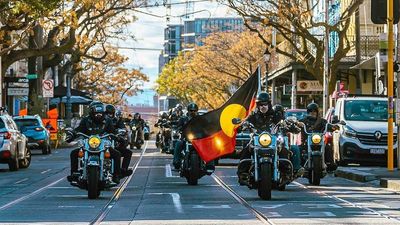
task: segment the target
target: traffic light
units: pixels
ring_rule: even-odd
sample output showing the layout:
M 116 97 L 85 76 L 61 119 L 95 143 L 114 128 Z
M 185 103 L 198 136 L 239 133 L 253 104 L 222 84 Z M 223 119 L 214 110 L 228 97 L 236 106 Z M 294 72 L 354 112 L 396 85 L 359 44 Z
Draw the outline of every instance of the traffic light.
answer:
M 371 19 L 374 24 L 386 24 L 387 22 L 387 0 L 371 0 Z M 399 0 L 393 0 L 393 17 L 394 19 L 393 24 L 397 24 L 399 22 L 400 12 L 400 7 Z

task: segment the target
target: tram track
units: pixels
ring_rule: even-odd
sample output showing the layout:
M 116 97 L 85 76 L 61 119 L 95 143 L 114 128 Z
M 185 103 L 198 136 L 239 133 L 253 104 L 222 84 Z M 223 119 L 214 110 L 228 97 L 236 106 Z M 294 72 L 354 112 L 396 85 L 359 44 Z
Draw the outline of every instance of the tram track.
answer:
M 133 166 L 132 168 L 133 172 L 131 176 L 124 180 L 120 186 L 116 190 L 111 198 L 92 221 L 91 220 L 90 225 L 97 225 L 101 223 L 116 204 L 124 191 L 134 175 L 138 167 L 141 162 L 146 151 L 148 146 L 148 141 L 146 141 L 146 143 L 139 157 L 139 158 Z

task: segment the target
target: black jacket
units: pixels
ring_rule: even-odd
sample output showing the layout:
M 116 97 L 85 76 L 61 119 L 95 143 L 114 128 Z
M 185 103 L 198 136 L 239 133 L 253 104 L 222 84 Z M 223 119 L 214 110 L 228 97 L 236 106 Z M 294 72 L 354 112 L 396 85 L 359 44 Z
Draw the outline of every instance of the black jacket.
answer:
M 113 133 L 115 129 L 111 120 L 105 118 L 102 122 L 94 121 L 90 116 L 86 116 L 81 120 L 79 125 L 75 130 L 75 132 L 79 132 L 83 133 L 87 135 L 98 135 L 106 133 Z
M 256 129 L 259 131 L 270 131 L 271 125 L 274 123 L 273 118 L 273 110 L 271 109 L 265 113 L 262 113 L 258 111 L 259 110 L 253 112 L 247 119 L 246 121 L 247 121 L 254 125 L 255 129 Z

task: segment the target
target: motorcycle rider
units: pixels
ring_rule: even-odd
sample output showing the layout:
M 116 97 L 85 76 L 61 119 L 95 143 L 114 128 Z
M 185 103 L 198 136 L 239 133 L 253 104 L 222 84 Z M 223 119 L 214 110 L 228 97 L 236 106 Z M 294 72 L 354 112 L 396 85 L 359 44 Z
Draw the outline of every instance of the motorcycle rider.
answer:
M 184 107 L 180 104 L 178 104 L 175 106 L 175 110 L 178 117 L 180 117 L 184 115 L 183 108 Z
M 270 131 L 271 127 L 273 123 L 274 113 L 271 103 L 269 94 L 265 92 L 260 92 L 256 98 L 256 110 L 248 117 L 246 121 L 247 121 L 253 125 L 256 130 L 260 131 Z M 239 164 L 237 174 L 239 178 L 239 183 L 242 185 L 246 184 L 246 181 L 249 177 L 248 171 L 249 171 L 252 162 L 244 162 Z M 250 159 L 251 155 L 250 146 L 246 146 L 242 151 L 240 156 L 240 160 L 246 159 Z
M 162 112 L 162 113 L 159 118 L 155 124 L 155 127 L 159 128 L 159 130 L 156 136 L 156 144 L 159 149 L 163 143 L 161 143 L 161 142 L 163 138 L 161 137 L 168 138 L 166 137 L 165 136 L 164 130 L 163 128 L 169 123 L 168 119 L 168 115 L 167 112 Z
M 319 133 L 323 133 L 325 130 L 326 124 L 329 122 L 325 119 L 320 116 L 319 111 L 319 105 L 316 103 L 311 103 L 307 105 L 307 116 L 299 121 L 297 124 L 298 126 L 304 128 L 302 127 L 306 126 L 307 132 L 310 133 L 315 132 Z M 308 136 L 304 129 L 301 129 L 301 134 L 302 144 L 299 148 L 303 151 L 306 151 L 307 149 L 306 141 Z M 334 160 L 333 151 L 325 151 L 325 159 L 331 159 L 331 162 L 328 162 L 329 166 L 334 165 L 333 158 Z M 340 128 L 336 125 L 332 125 L 328 124 L 327 131 L 333 131 Z
M 190 120 L 198 115 L 198 108 L 197 104 L 193 103 L 190 103 L 187 107 L 187 115 L 180 118 L 177 124 L 177 130 L 181 132 L 182 134 L 184 126 L 190 121 Z M 182 136 L 182 139 L 177 141 L 176 146 L 175 144 L 173 163 L 175 169 L 180 169 L 182 157 L 181 153 L 185 146 L 186 139 L 185 141 Z
M 89 115 L 83 118 L 80 123 L 78 127 L 72 132 L 68 134 L 67 141 L 72 141 L 76 135 L 74 134 L 78 132 L 83 133 L 87 135 L 98 135 L 106 133 L 113 133 L 114 129 L 113 125 L 111 121 L 105 117 L 105 109 L 104 105 L 100 102 L 94 101 L 89 106 Z M 71 175 L 67 177 L 69 182 L 76 181 L 78 178 L 77 174 L 78 168 L 78 155 L 80 148 L 76 148 L 70 152 L 71 168 Z M 114 170 L 113 181 L 118 184 L 120 180 L 120 165 L 121 155 L 117 150 L 110 148 L 110 153 L 111 157 L 114 161 Z
M 143 131 L 145 122 L 141 117 L 140 113 L 135 113 L 132 120 L 130 122 L 130 126 L 135 126 L 135 125 L 139 128 L 138 131 L 138 137 L 142 144 L 144 139 L 143 135 Z
M 131 160 L 132 155 L 132 151 L 131 151 L 127 148 L 128 144 L 128 143 L 127 139 L 121 138 L 116 142 L 116 150 L 117 150 L 121 153 L 121 157 L 123 157 L 121 171 L 121 176 L 126 177 L 126 176 L 130 176 L 132 173 L 132 169 L 129 169 L 129 165 Z M 116 110 L 114 106 L 110 104 L 109 104 L 107 105 L 106 106 L 106 114 L 108 119 L 111 120 L 114 129 L 113 133 L 117 134 L 119 129 L 122 129 L 126 131 L 126 128 L 121 118 L 116 117 Z

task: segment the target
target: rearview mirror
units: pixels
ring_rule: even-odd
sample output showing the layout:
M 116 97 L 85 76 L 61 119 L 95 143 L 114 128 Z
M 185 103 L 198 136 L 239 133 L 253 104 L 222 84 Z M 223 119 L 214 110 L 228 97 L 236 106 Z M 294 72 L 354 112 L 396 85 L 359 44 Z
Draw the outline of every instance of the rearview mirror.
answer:
M 243 121 L 239 118 L 233 118 L 232 120 L 232 124 L 237 125 L 241 123 Z
M 332 119 L 331 123 L 336 124 L 340 122 L 338 116 L 337 115 L 333 115 L 332 118 Z
M 340 121 L 336 124 L 345 125 L 346 125 L 346 122 L 342 120 Z

